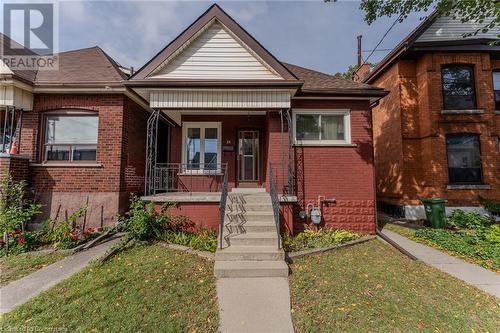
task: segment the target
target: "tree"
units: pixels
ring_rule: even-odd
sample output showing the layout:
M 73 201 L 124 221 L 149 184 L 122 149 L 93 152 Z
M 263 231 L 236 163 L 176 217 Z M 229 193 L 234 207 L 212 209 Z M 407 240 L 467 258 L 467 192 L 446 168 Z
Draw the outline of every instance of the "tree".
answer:
M 369 25 L 382 16 L 389 16 L 398 15 L 398 20 L 401 22 L 409 16 L 412 12 L 427 11 L 435 4 L 437 11 L 442 15 L 450 15 L 461 20 L 461 22 L 473 22 L 478 23 L 480 27 L 476 31 L 466 34 L 466 36 L 475 35 L 480 32 L 485 33 L 494 28 L 500 25 L 500 0 L 402 0 L 361 0 L 360 8 L 365 11 L 365 15 L 364 19 Z M 496 36 L 500 38 L 500 34 Z
M 401 22 L 409 16 L 412 12 L 427 11 L 435 2 L 435 7 L 440 14 L 448 16 L 450 14 L 464 22 L 474 22 L 482 25 L 475 31 L 464 35 L 475 35 L 480 32 L 485 33 L 494 28 L 500 25 L 500 0 L 400 0 L 361 0 L 360 9 L 365 10 L 365 15 L 364 19 L 369 25 L 382 16 L 389 16 L 398 15 L 398 20 Z M 336 2 L 339 0 L 323 0 L 326 2 Z M 500 34 L 496 36 L 500 38 Z
M 342 73 L 341 72 L 337 72 L 334 76 L 345 79 L 350 80 L 352 80 L 353 74 L 357 71 L 358 67 L 357 65 L 350 65 L 346 71 Z M 368 63 L 368 64 L 370 67 L 371 68 L 375 67 L 376 64 L 372 63 Z

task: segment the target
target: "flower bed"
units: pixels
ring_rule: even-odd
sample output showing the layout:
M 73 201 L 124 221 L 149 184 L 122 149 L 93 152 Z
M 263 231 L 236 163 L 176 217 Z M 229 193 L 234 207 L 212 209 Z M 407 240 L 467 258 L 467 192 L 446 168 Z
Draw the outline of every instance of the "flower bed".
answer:
M 311 229 L 307 229 L 293 237 L 286 234 L 283 239 L 283 247 L 286 252 L 293 252 L 316 248 L 323 248 L 341 244 L 358 238 L 361 236 L 350 231 L 335 229 L 321 229 L 315 230 Z

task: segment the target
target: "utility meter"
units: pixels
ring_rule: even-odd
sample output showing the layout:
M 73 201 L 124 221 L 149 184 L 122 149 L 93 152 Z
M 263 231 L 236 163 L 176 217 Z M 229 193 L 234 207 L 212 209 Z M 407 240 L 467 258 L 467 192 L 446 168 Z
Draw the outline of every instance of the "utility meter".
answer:
M 310 213 L 311 220 L 313 224 L 320 224 L 321 222 L 321 211 L 319 207 L 313 207 Z

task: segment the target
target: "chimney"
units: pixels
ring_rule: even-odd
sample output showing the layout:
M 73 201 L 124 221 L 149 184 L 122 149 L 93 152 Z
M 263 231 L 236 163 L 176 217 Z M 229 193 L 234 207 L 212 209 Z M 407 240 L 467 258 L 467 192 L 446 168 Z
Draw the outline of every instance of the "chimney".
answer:
M 361 65 L 362 63 L 362 35 L 358 35 L 357 38 L 357 65 L 358 69 Z

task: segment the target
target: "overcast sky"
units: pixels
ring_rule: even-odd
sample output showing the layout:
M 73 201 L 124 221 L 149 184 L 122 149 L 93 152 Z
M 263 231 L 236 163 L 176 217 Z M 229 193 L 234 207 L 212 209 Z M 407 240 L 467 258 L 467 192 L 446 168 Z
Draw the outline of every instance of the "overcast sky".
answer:
M 220 6 L 272 53 L 280 60 L 329 73 L 344 71 L 351 64 L 356 63 L 356 35 L 363 34 L 363 50 L 371 50 L 396 18 L 382 18 L 369 27 L 363 20 L 364 13 L 359 9 L 359 1 L 340 1 L 333 3 L 325 3 L 320 0 L 309 1 L 286 1 L 258 2 L 240 1 L 218 2 Z M 139 68 L 181 32 L 209 7 L 213 2 L 199 1 L 193 2 L 181 1 L 60 1 L 60 10 L 59 49 L 62 51 L 98 45 L 122 65 Z M 384 49 L 391 48 L 409 33 L 420 21 L 422 14 L 416 14 L 394 27 L 379 48 Z M 375 62 L 381 59 L 388 51 L 375 53 L 369 61 Z M 365 57 L 370 53 L 364 52 Z

